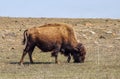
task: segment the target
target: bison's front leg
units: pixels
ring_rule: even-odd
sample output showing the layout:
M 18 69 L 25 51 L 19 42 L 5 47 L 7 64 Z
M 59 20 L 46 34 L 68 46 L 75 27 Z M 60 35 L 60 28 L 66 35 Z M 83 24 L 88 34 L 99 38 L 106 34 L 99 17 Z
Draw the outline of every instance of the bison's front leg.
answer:
M 56 47 L 53 51 L 51 55 L 53 57 L 55 57 L 55 63 L 59 64 L 58 63 L 58 53 L 60 50 L 60 46 L 56 46 Z
M 55 63 L 59 64 L 58 63 L 58 55 L 56 55 L 55 58 Z
M 67 62 L 69 63 L 71 59 L 70 53 L 68 56 Z
M 53 57 L 55 57 L 55 63 L 59 64 L 58 63 L 58 52 L 54 52 L 54 50 L 51 55 Z

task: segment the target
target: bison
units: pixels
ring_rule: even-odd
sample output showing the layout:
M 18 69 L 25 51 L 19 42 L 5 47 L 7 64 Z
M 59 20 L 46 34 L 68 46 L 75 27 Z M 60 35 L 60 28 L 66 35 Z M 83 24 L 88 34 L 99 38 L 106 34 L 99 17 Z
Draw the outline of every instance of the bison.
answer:
M 85 54 L 86 54 L 85 48 L 82 43 L 79 43 L 76 38 L 74 32 L 74 31 L 71 26 L 67 24 L 57 23 L 51 23 L 53 24 L 48 24 L 42 25 L 38 27 L 33 27 L 26 30 L 25 29 L 23 36 L 24 34 L 23 44 L 25 44 L 26 45 L 24 50 L 23 51 L 22 58 L 21 56 L 20 64 L 23 64 L 23 60 L 26 54 L 28 53 L 30 61 L 30 63 L 33 63 L 32 54 L 33 51 L 35 47 L 36 46 L 44 52 L 47 52 L 52 51 L 51 56 L 54 57 L 55 57 L 55 63 L 58 63 L 57 56 L 58 58 L 58 52 L 62 52 L 60 53 L 63 54 L 68 57 L 67 61 L 70 62 L 71 58 L 71 56 L 73 56 L 74 62 L 77 63 L 84 62 L 85 58 Z

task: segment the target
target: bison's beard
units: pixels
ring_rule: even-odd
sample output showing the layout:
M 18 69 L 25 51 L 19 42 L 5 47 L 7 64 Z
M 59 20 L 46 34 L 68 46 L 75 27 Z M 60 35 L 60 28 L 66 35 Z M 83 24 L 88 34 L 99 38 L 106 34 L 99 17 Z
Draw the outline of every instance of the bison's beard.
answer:
M 79 57 L 73 57 L 74 61 L 74 63 L 80 63 L 81 61 Z
M 84 61 L 82 56 L 73 55 L 74 63 L 83 63 Z
M 79 56 L 77 57 L 73 57 L 74 61 L 74 63 L 84 63 L 85 57 L 83 56 Z

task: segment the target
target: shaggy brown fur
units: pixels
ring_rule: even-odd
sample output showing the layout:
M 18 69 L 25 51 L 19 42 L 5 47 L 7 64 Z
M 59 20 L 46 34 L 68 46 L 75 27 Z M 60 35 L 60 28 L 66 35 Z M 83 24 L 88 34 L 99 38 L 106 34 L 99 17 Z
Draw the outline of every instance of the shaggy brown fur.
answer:
M 23 63 L 24 56 L 25 56 L 27 52 L 28 52 L 31 64 L 32 63 L 33 63 L 32 57 L 32 53 L 35 47 L 36 46 L 41 49 L 41 50 L 45 52 L 52 51 L 52 56 L 56 57 L 55 58 L 55 62 L 58 63 L 57 56 L 58 56 L 58 52 L 60 52 L 66 56 L 68 56 L 68 62 L 70 62 L 71 56 L 70 58 L 70 54 L 73 56 L 74 60 L 74 62 L 80 62 L 82 61 L 83 62 L 85 58 L 85 57 L 83 57 L 84 59 L 82 60 L 81 60 L 82 56 L 81 58 L 82 52 L 79 50 L 84 47 L 79 46 L 80 43 L 77 42 L 74 32 L 71 26 L 66 24 L 52 23 L 54 24 L 47 24 L 37 27 L 30 28 L 24 31 L 24 37 L 23 44 L 26 44 L 26 46 L 23 53 L 22 57 L 20 61 L 20 63 Z M 85 51 L 84 49 L 84 56 L 86 52 Z

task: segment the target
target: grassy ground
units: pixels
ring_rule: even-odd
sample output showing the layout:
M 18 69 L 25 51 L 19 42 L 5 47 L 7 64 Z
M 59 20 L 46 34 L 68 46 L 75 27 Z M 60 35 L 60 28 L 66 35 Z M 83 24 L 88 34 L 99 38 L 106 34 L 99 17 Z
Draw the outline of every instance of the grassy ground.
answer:
M 120 49 L 119 51 L 120 45 L 120 20 L 118 19 L 115 20 L 111 19 L 63 19 L 61 18 L 57 19 L 51 18 L 18 18 L 0 17 L 0 79 L 119 79 L 120 77 Z M 67 23 L 73 25 L 76 35 L 79 41 L 83 43 L 85 45 L 87 52 L 85 63 L 76 64 L 72 62 L 68 63 L 66 61 L 67 58 L 59 54 L 59 58 L 60 64 L 55 64 L 54 62 L 54 58 L 51 57 L 51 53 L 50 52 L 46 53 L 42 53 L 37 47 L 33 53 L 33 57 L 35 64 L 29 64 L 29 60 L 27 55 L 24 60 L 25 62 L 24 66 L 17 65 L 21 57 L 24 47 L 21 43 L 21 42 L 23 38 L 23 31 L 27 28 L 47 23 L 50 22 L 62 22 Z

